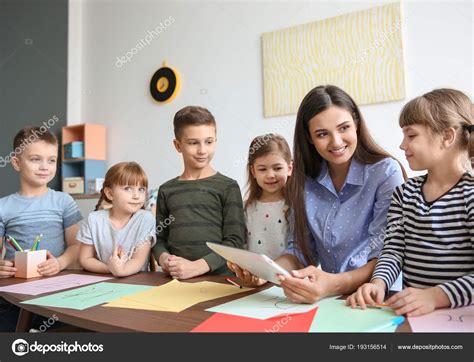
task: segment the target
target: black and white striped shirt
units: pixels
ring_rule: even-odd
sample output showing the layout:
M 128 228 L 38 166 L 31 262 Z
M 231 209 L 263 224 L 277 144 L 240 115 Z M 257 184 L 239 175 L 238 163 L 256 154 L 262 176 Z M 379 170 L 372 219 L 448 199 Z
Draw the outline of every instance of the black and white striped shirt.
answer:
M 395 189 L 388 213 L 388 220 L 384 247 L 378 260 L 372 279 L 381 279 L 387 284 L 387 290 L 395 281 L 400 272 L 403 271 L 403 287 L 425 288 L 439 286 L 448 295 L 452 308 L 473 304 L 474 278 L 474 177 L 466 172 L 455 186 L 435 201 L 427 203 L 422 192 L 422 188 L 427 176 L 415 177 Z

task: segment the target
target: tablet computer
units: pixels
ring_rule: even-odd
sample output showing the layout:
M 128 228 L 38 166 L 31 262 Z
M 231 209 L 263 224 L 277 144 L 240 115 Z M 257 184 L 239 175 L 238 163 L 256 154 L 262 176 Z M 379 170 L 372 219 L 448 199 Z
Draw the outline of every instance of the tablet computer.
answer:
M 212 250 L 227 260 L 236 264 L 243 269 L 247 270 L 254 275 L 261 278 L 279 285 L 280 282 L 276 275 L 279 274 L 286 275 L 290 275 L 289 272 L 276 263 L 271 259 L 265 255 L 256 253 L 241 249 L 231 247 L 209 242 L 206 242 L 207 246 Z

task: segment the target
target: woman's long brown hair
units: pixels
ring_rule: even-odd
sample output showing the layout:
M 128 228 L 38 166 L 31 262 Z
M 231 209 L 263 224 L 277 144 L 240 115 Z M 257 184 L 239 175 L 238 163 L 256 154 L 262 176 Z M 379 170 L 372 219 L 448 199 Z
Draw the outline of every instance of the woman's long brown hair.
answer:
M 318 261 L 313 258 L 308 238 L 309 232 L 305 207 L 304 190 L 306 178 L 316 178 L 320 173 L 323 159 L 310 141 L 309 122 L 315 116 L 332 106 L 336 106 L 346 110 L 351 114 L 357 128 L 357 146 L 353 156 L 358 161 L 365 164 L 372 164 L 387 158 L 394 158 L 376 143 L 371 136 L 359 109 L 353 99 L 341 89 L 332 85 L 314 87 L 303 99 L 298 110 L 294 134 L 293 156 L 294 160 L 294 168 L 292 176 L 288 183 L 289 204 L 292 215 L 292 221 L 289 228 L 293 234 L 296 245 L 308 263 L 317 265 Z M 406 180 L 406 173 L 400 163 L 403 174 Z

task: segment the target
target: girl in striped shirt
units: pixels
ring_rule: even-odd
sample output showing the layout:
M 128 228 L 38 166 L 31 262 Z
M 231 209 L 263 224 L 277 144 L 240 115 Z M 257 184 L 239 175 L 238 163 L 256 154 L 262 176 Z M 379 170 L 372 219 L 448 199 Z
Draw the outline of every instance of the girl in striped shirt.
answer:
M 402 270 L 404 290 L 387 299 L 386 303 L 398 315 L 416 316 L 428 313 L 439 308 L 467 306 L 473 303 L 474 277 L 474 178 L 469 160 L 474 160 L 474 129 L 471 99 L 460 91 L 449 89 L 438 89 L 416 98 L 408 103 L 402 111 L 399 122 L 405 136 L 400 147 L 404 152 L 411 169 L 416 171 L 427 170 L 427 175 L 413 178 L 395 189 L 390 206 L 384 247 L 379 257 L 370 283 L 363 284 L 345 303 L 355 308 L 357 304 L 362 308 L 382 302 L 387 291 Z

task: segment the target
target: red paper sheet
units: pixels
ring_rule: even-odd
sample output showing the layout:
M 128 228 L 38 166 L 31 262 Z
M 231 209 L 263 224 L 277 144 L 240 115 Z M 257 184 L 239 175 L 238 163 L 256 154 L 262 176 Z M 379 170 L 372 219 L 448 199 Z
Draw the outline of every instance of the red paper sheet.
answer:
M 308 332 L 312 322 L 316 314 L 317 308 L 315 308 L 305 313 L 297 314 L 290 314 L 285 316 L 272 318 L 264 320 L 244 317 L 218 313 L 214 314 L 208 319 L 192 330 L 192 332 L 266 332 L 270 333 L 295 332 Z

